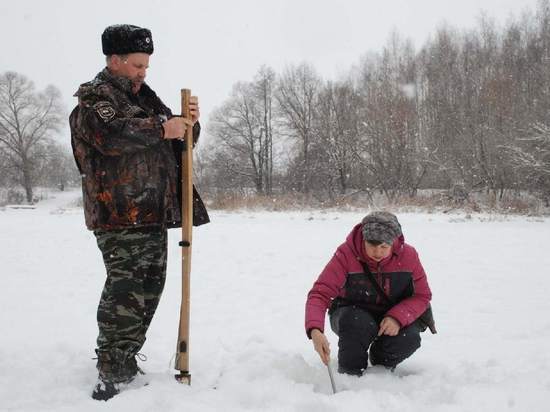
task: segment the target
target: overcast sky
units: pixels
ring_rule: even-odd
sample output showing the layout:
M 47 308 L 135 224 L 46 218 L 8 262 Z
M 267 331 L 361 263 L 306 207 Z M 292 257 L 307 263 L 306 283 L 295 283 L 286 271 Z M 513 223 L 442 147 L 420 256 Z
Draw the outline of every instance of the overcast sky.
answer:
M 518 16 L 528 8 L 535 11 L 537 0 L 301 0 L 229 0 L 176 0 L 148 1 L 106 0 L 84 1 L 0 0 L 0 33 L 2 41 L 1 73 L 10 70 L 19 72 L 34 81 L 39 90 L 52 83 L 61 90 L 68 112 L 77 102 L 72 96 L 79 84 L 92 79 L 104 66 L 100 37 L 104 28 L 110 24 L 127 23 L 146 27 L 152 30 L 155 48 L 146 81 L 175 112 L 179 112 L 179 89 L 186 86 L 199 96 L 204 123 L 211 111 L 228 97 L 233 84 L 240 80 L 250 80 L 261 65 L 266 63 L 280 73 L 287 64 L 312 63 L 324 79 L 335 79 L 356 64 L 365 52 L 381 50 L 393 29 L 404 37 L 412 39 L 418 49 L 443 21 L 461 29 L 474 28 L 483 10 L 501 25 L 512 15 Z

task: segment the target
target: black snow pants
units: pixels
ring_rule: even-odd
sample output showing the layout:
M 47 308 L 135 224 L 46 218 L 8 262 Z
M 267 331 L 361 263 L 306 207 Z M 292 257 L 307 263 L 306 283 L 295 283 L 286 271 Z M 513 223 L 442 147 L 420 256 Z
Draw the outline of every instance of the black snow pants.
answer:
M 365 309 L 354 306 L 342 306 L 333 311 L 330 316 L 331 329 L 339 336 L 338 347 L 338 372 L 361 376 L 366 369 L 370 357 L 371 365 L 381 365 L 392 368 L 413 354 L 420 346 L 420 329 L 415 322 L 401 329 L 396 336 L 383 335 L 378 337 L 379 324 L 382 319 L 382 316 L 374 316 Z

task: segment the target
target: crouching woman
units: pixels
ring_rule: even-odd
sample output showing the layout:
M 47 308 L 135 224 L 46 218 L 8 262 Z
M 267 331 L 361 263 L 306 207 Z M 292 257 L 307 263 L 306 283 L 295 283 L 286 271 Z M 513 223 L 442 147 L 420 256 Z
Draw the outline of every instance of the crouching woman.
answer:
M 415 249 L 406 243 L 396 216 L 387 212 L 373 212 L 365 217 L 362 222 L 354 227 L 344 243 L 339 246 L 308 294 L 305 312 L 305 326 L 307 335 L 313 342 L 314 347 L 324 363 L 328 364 L 330 357 L 329 343 L 324 333 L 325 314 L 328 310 L 331 328 L 338 336 L 338 372 L 360 376 L 366 371 L 370 357 L 370 365 L 381 365 L 392 370 L 420 347 L 420 332 L 429 327 L 432 333 L 436 332 L 430 307 L 431 293 L 425 273 Z

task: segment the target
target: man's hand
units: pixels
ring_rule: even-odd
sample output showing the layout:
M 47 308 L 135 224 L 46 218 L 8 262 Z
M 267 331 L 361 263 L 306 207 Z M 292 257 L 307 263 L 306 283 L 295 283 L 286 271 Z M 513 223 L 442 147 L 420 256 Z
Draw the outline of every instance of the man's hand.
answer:
M 387 316 L 382 319 L 382 320 L 379 327 L 378 336 L 385 335 L 391 336 L 395 336 L 399 333 L 400 327 L 400 325 L 398 321 L 391 317 Z
M 189 100 L 189 108 L 193 125 L 197 122 L 200 116 L 200 112 L 199 108 L 198 97 L 196 96 L 191 96 Z
M 315 349 L 319 355 L 322 361 L 326 365 L 328 365 L 330 358 L 330 344 L 325 335 L 321 331 L 317 329 L 313 329 L 311 332 L 311 336 L 313 343 Z
M 193 126 L 192 120 L 186 118 L 180 117 L 172 117 L 172 118 L 163 123 L 164 133 L 164 139 L 183 139 L 185 136 L 186 129 Z
M 192 127 L 198 120 L 200 116 L 199 104 L 197 96 L 191 96 L 189 100 L 189 108 L 191 119 L 176 116 L 167 121 L 163 123 L 164 133 L 164 139 L 184 139 L 187 127 Z

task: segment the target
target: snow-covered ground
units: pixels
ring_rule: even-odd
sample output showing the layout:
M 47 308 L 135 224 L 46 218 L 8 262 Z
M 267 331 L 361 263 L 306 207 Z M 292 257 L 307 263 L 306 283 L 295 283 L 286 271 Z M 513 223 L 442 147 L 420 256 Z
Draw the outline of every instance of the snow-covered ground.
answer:
M 327 372 L 303 332 L 303 310 L 307 291 L 331 255 L 363 213 L 309 212 L 270 213 L 264 212 L 212 213 L 212 224 L 194 230 L 190 356 L 192 386 L 180 385 L 174 380 L 173 355 L 175 350 L 181 291 L 177 231 L 170 231 L 169 271 L 165 293 L 143 349 L 149 360 L 142 365 L 151 384 L 124 392 L 105 404 L 89 397 L 96 375 L 93 349 L 96 335 L 95 312 L 105 274 L 93 235 L 84 229 L 82 210 L 74 207 L 74 191 L 43 202 L 35 210 L 7 209 L 0 211 L 1 295 L 0 324 L 0 410 L 5 411 L 289 411 L 518 411 L 547 411 L 550 398 L 550 220 L 541 218 L 416 214 L 399 214 L 407 241 L 418 249 L 434 294 L 433 303 L 439 335 L 424 334 L 421 350 L 398 367 L 397 375 L 376 370 L 360 378 L 335 375 L 339 393 L 332 395 Z M 337 347 L 336 336 L 328 332 L 334 355 Z

